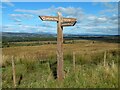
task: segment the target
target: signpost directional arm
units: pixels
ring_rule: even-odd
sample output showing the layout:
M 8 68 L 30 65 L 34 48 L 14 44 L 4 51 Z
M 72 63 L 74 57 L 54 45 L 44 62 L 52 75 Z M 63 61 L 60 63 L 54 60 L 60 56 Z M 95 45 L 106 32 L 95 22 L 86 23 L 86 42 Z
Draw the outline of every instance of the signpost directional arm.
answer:
M 75 22 L 76 20 L 76 18 L 63 18 L 63 22 Z
M 39 18 L 43 21 L 58 21 L 58 17 L 52 16 L 39 16 Z
M 74 26 L 76 23 L 76 21 L 74 22 L 62 23 L 62 25 L 63 27 L 68 26 Z
M 58 18 L 59 17 L 51 16 L 39 16 L 39 18 L 43 21 L 59 21 Z M 61 18 L 61 23 L 71 23 L 71 26 L 73 22 L 74 24 L 76 21 L 76 19 L 74 18 Z

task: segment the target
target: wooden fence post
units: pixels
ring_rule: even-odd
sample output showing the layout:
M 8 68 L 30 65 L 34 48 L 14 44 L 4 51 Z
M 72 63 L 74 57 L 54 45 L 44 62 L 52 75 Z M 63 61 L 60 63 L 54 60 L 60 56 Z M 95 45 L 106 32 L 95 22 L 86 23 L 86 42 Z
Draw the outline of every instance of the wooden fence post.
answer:
M 105 50 L 104 55 L 104 68 L 106 65 L 106 54 L 107 52 Z
M 73 52 L 73 69 L 75 72 L 75 52 Z
M 112 61 L 112 66 L 113 70 L 115 68 L 115 64 L 113 59 Z
M 14 88 L 16 88 L 16 74 L 15 70 L 14 59 L 12 55 L 12 68 L 13 76 L 13 80 Z

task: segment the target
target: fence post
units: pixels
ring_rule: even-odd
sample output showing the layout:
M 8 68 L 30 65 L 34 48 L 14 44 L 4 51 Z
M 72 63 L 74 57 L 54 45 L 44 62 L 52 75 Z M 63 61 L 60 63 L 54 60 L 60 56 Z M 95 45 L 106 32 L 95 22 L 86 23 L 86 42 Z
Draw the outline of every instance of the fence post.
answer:
M 73 52 L 73 69 L 75 72 L 75 52 Z
M 106 65 L 106 50 L 104 53 L 104 68 Z
M 14 88 L 16 88 L 16 75 L 14 74 L 16 74 L 15 70 L 14 59 L 12 55 L 12 68 L 13 76 L 13 80 Z
M 113 70 L 115 68 L 115 64 L 113 59 L 112 61 L 112 66 Z
M 50 63 L 49 62 L 47 63 L 48 67 L 48 72 L 50 72 L 50 74 L 48 76 L 47 80 L 48 82 L 52 73 L 50 69 Z

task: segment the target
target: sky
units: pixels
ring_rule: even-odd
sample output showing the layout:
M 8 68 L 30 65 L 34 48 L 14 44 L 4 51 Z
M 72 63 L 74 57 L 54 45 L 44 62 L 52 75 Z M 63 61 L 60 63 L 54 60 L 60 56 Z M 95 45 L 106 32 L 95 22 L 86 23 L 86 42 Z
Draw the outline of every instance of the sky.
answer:
M 2 16 L 2 32 L 18 32 L 37 33 L 57 33 L 57 23 L 55 22 L 47 21 L 43 21 L 37 16 L 57 16 L 57 11 L 61 12 L 63 17 L 69 17 L 76 18 L 77 20 L 77 24 L 76 22 L 75 26 L 64 27 L 63 30 L 64 34 L 98 34 L 113 35 L 117 35 L 118 33 L 118 3 L 116 2 L 93 2 L 4 2 L 0 5 L 0 10 L 1 8 L 2 12 L 0 12 Z

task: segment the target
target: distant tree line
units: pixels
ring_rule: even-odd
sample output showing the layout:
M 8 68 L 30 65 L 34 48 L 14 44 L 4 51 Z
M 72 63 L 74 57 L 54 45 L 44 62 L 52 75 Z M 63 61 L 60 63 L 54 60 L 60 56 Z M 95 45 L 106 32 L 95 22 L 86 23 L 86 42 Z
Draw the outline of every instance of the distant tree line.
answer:
M 14 36 L 10 37 L 7 37 L 3 36 L 2 39 L 2 47 L 5 48 L 3 47 L 18 46 L 32 46 L 36 45 L 51 44 L 56 44 L 56 42 L 52 42 L 42 43 L 35 42 L 37 43 L 23 44 L 25 43 L 19 44 L 14 43 L 16 42 L 25 42 L 40 41 L 57 41 L 57 37 L 52 36 L 42 37 L 44 36 L 40 37 L 36 36 L 37 37 L 33 36 L 35 37 L 12 37 Z M 76 43 L 75 42 L 74 40 L 78 40 L 82 39 L 87 40 L 102 41 L 112 43 L 120 43 L 120 37 L 118 36 L 112 36 L 102 37 L 104 36 L 99 37 L 95 37 L 91 36 L 92 37 L 88 36 L 82 36 L 74 37 L 70 36 L 72 37 L 64 37 L 64 41 L 62 42 L 65 44 L 69 44 L 67 43 L 72 44 Z M 67 42 L 67 40 L 72 40 L 72 42 Z

